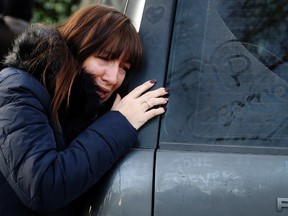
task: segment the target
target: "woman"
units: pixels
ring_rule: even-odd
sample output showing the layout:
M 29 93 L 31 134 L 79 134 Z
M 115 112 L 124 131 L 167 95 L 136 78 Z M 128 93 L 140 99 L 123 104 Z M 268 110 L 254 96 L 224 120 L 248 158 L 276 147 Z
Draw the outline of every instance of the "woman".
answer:
M 1 182 L 0 215 L 33 215 L 31 211 L 40 213 L 40 215 L 72 215 L 71 203 L 96 183 L 107 170 L 136 142 L 138 129 L 150 119 L 165 112 L 167 89 L 161 88 L 149 91 L 155 84 L 154 80 L 147 81 L 133 90 L 126 96 L 121 98 L 118 93 L 120 87 L 126 80 L 132 67 L 137 66 L 142 57 L 142 49 L 138 35 L 130 21 L 126 16 L 111 8 L 95 5 L 91 5 L 81 9 L 74 14 L 62 25 L 57 28 L 41 25 L 33 25 L 15 41 L 13 49 L 6 58 L 5 63 L 7 67 L 0 72 L 0 168 L 3 178 Z M 13 197 L 8 202 L 7 197 Z

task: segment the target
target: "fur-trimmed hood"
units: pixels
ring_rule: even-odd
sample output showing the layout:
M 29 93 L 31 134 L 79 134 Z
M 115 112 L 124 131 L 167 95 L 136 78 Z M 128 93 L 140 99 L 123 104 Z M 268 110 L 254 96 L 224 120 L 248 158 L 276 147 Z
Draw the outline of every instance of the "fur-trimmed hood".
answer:
M 42 24 L 31 24 L 27 29 L 14 40 L 13 47 L 11 51 L 5 56 L 3 64 L 7 67 L 14 67 L 21 70 L 28 72 L 32 74 L 39 79 L 43 70 L 47 67 L 50 75 L 54 76 L 59 69 L 61 64 L 62 55 L 67 54 L 67 47 L 60 34 L 57 29 L 52 26 L 46 26 Z M 34 63 L 35 59 L 37 59 L 37 64 Z M 36 67 L 31 67 L 32 65 L 36 65 Z

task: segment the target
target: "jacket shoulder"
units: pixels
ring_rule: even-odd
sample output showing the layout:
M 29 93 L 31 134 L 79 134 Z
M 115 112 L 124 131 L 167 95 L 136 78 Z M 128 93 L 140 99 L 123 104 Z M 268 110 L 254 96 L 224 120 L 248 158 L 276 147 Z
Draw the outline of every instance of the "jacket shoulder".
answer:
M 4 99 L 3 102 L 5 102 L 4 95 L 8 96 L 9 95 L 15 98 L 16 97 L 17 99 L 17 95 L 20 97 L 31 97 L 31 95 L 41 102 L 42 106 L 43 106 L 48 109 L 49 109 L 51 102 L 50 96 L 47 90 L 43 84 L 32 75 L 24 71 L 22 71 L 12 67 L 10 67 L 3 69 L 0 73 L 0 97 Z

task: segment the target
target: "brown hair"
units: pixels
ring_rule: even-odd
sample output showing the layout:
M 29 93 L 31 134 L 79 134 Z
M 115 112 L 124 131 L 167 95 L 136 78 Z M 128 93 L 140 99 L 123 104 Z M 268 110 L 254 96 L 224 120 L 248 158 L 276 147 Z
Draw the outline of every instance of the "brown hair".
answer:
M 81 70 L 81 66 L 85 59 L 92 54 L 106 53 L 108 59 L 118 59 L 123 53 L 123 61 L 128 62 L 133 66 L 137 66 L 140 62 L 143 54 L 142 46 L 137 32 L 131 22 L 129 18 L 112 8 L 95 4 L 91 4 L 77 11 L 63 24 L 58 27 L 60 33 L 67 45 L 70 52 L 64 58 L 66 61 L 57 74 L 55 80 L 55 87 L 52 111 L 55 120 L 59 125 L 58 111 L 61 104 L 67 99 L 67 107 L 69 104 L 69 98 L 72 85 L 76 76 Z M 72 54 L 74 58 L 69 60 L 68 56 Z

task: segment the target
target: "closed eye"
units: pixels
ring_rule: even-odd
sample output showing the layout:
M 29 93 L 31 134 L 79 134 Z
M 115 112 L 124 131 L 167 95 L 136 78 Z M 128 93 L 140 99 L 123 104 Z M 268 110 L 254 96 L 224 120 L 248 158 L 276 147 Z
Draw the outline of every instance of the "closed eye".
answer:
M 120 64 L 120 68 L 124 71 L 125 71 L 126 74 L 128 71 L 129 71 L 131 66 L 129 65 L 131 64 L 125 63 L 121 65 Z
M 110 58 L 109 60 L 107 56 L 97 56 L 95 57 L 103 61 L 104 61 L 108 62 L 106 61 L 110 61 Z

